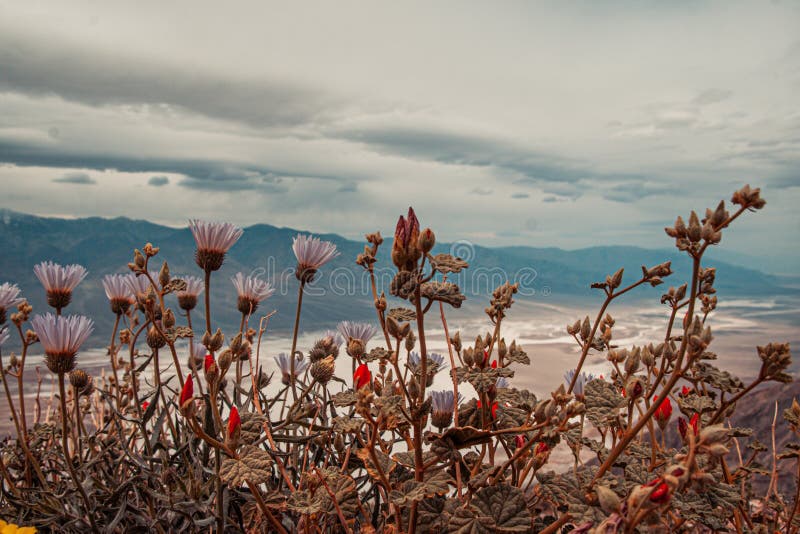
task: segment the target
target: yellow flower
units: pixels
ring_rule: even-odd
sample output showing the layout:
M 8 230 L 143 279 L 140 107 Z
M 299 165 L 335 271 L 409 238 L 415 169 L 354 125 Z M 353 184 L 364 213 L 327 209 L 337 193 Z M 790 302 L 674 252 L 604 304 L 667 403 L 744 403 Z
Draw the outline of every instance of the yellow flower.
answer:
M 21 527 L 15 524 L 10 524 L 0 519 L 0 534 L 36 534 L 37 531 L 35 527 Z

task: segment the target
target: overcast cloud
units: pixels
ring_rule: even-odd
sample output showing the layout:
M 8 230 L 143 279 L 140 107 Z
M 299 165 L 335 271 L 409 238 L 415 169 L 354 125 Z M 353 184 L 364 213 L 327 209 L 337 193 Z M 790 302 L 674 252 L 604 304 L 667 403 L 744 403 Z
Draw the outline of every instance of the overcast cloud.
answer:
M 143 2 L 132 4 L 81 2 L 0 2 L 0 208 L 57 216 L 130 216 L 180 226 L 190 217 L 225 219 L 244 225 L 261 222 L 357 237 L 370 230 L 392 231 L 392 215 L 412 204 L 441 239 L 572 248 L 602 244 L 670 245 L 659 229 L 693 207 L 703 209 L 745 182 L 762 187 L 769 204 L 766 211 L 742 223 L 723 244 L 736 252 L 759 255 L 797 272 L 800 227 L 800 65 L 800 7 L 797 3 L 661 2 L 545 3 L 389 2 L 251 3 Z

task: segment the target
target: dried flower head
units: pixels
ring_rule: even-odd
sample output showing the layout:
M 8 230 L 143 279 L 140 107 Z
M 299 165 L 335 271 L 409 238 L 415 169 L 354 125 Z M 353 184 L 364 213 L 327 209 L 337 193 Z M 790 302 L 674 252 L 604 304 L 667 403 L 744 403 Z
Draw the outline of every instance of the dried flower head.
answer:
M 65 266 L 49 261 L 46 261 L 34 266 L 34 273 L 41 283 L 46 291 L 49 305 L 59 311 L 70 303 L 72 292 L 77 285 L 84 279 L 87 273 L 85 268 L 76 264 Z
M 462 402 L 463 398 L 459 393 L 457 401 L 453 391 L 432 391 L 429 396 L 431 400 L 432 412 L 431 423 L 441 431 L 452 423 L 455 405 Z
M 281 372 L 282 378 L 282 383 L 288 386 L 291 382 L 290 378 L 291 376 L 291 361 L 289 356 L 285 353 L 281 353 L 274 358 Z M 295 354 L 294 375 L 296 377 L 305 371 L 308 366 L 308 362 L 302 358 L 299 354 Z
M 204 291 L 204 282 L 200 278 L 192 276 L 186 276 L 182 277 L 187 286 L 182 290 L 175 292 L 178 299 L 179 307 L 184 310 L 190 311 L 196 307 L 199 294 Z
M 230 223 L 220 222 L 212 222 L 196 220 L 190 220 L 189 227 L 194 237 L 196 244 L 196 250 L 195 259 L 198 266 L 206 272 L 219 270 L 223 263 L 225 255 L 242 235 L 243 230 Z
M 23 299 L 19 297 L 20 290 L 16 284 L 4 283 L 0 286 L 0 325 L 4 324 L 6 320 L 6 314 L 7 310 L 17 305 L 23 301 Z
M 69 378 L 70 384 L 80 392 L 87 387 L 90 381 L 91 377 L 82 369 L 76 369 L 69 373 Z
M 338 357 L 340 346 L 342 342 L 342 338 L 339 333 L 331 331 L 326 331 L 322 337 L 315 342 L 314 346 L 309 353 L 309 357 L 312 362 L 315 362 L 331 355 L 335 358 Z
M 333 355 L 329 355 L 312 363 L 310 371 L 311 376 L 318 382 L 322 384 L 327 384 L 334 374 L 335 366 L 335 359 Z
M 275 291 L 269 283 L 256 277 L 246 276 L 239 271 L 231 280 L 238 293 L 237 308 L 239 312 L 245 315 L 249 315 L 255 312 L 259 303 L 269 297 Z
M 149 278 L 143 275 L 129 274 L 126 277 L 127 283 L 137 302 L 141 306 L 143 306 L 150 293 L 155 291 Z M 155 284 L 155 289 L 160 291 L 160 285 L 158 279 L 158 273 L 154 271 L 150 271 L 150 276 Z
M 297 265 L 295 273 L 297 279 L 304 283 L 312 281 L 318 269 L 335 257 L 339 255 L 335 244 L 327 241 L 323 241 L 316 237 L 298 234 L 293 240 L 292 248 L 297 259 Z
M 36 315 L 32 320 L 31 324 L 44 349 L 48 368 L 53 372 L 59 374 L 64 374 L 74 369 L 76 356 L 79 349 L 93 331 L 93 323 L 91 319 L 80 315 L 58 316 L 48 313 L 44 315 Z
M 116 315 L 125 314 L 129 308 L 135 301 L 135 297 L 128 282 L 130 275 L 114 274 L 104 276 L 102 283 L 112 311 Z

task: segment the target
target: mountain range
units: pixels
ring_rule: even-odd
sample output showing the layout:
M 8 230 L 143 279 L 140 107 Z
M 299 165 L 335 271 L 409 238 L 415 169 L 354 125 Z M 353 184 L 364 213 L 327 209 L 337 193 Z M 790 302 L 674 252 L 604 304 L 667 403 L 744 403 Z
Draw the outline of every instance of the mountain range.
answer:
M 90 271 L 76 291 L 68 312 L 91 315 L 97 323 L 95 342 L 104 339 L 113 324 L 101 283 L 104 274 L 129 272 L 126 264 L 133 259 L 133 250 L 149 242 L 161 248 L 154 270 L 166 259 L 174 276 L 202 274 L 194 262 L 195 243 L 188 228 L 174 228 L 124 217 L 109 219 L 96 217 L 73 219 L 47 218 L 0 209 L 0 283 L 8 281 L 18 284 L 37 312 L 45 309 L 44 292 L 31 270 L 36 263 L 49 259 L 63 264 L 80 263 Z M 469 261 L 471 267 L 454 279 L 477 310 L 481 310 L 491 289 L 507 280 L 521 283 L 517 299 L 537 299 L 552 303 L 581 303 L 592 297 L 601 298 L 588 286 L 624 266 L 626 273 L 624 284 L 640 277 L 642 265 L 650 266 L 671 260 L 675 272 L 662 287 L 681 284 L 688 277 L 690 266 L 687 256 L 674 249 L 650 249 L 622 246 L 598 246 L 577 250 L 520 246 L 493 248 L 460 242 L 438 244 L 433 251 L 453 253 Z M 222 268 L 212 279 L 212 307 L 215 322 L 224 328 L 238 326 L 238 313 L 235 309 L 236 294 L 229 278 L 238 271 L 262 276 L 278 288 L 263 308 L 278 311 L 270 325 L 278 331 L 288 331 L 292 326 L 297 295 L 297 282 L 291 272 L 296 262 L 291 248 L 292 238 L 302 231 L 263 224 L 246 227 L 243 235 L 230 251 Z M 353 262 L 365 244 L 332 234 L 318 236 L 335 243 L 342 254 L 324 267 L 304 301 L 303 324 L 316 329 L 330 328 L 342 320 L 368 320 L 374 318 L 371 293 L 363 269 Z M 798 292 L 795 281 L 723 261 L 714 261 L 713 249 L 707 266 L 717 267 L 716 289 L 724 298 L 779 295 Z M 379 291 L 388 289 L 394 270 L 389 261 L 392 229 L 388 227 L 377 265 Z M 648 298 L 657 301 L 662 289 L 647 286 L 631 292 L 631 299 Z M 398 300 L 389 306 L 403 305 Z

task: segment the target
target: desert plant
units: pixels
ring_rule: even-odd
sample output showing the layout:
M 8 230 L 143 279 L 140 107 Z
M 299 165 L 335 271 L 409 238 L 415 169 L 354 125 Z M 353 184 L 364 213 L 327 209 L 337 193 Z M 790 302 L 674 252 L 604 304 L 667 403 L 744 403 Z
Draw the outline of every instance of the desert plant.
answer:
M 384 242 L 379 232 L 366 235 L 367 245 L 355 260 L 369 276 L 376 316 L 375 325 L 345 322 L 309 347 L 297 347 L 305 287 L 337 252 L 333 244 L 302 235 L 294 240 L 298 297 L 291 352 L 275 357 L 280 377 L 264 373 L 262 349 L 272 311 L 256 316 L 273 290 L 268 283 L 240 273 L 234 278 L 241 321 L 237 332 L 215 330 L 209 296 L 214 275 L 243 231 L 229 224 L 191 221 L 202 277 L 174 278 L 166 262 L 151 272 L 160 250 L 149 243 L 133 253 L 129 274 L 107 276 L 104 285 L 115 323 L 108 347 L 111 374 L 93 378 L 80 368 L 80 349 L 93 326 L 89 318 L 62 314 L 86 272 L 80 267 L 45 263 L 35 268 L 56 314 L 36 315 L 13 284 L 0 285 L 0 348 L 15 329 L 22 349 L 1 362 L 4 392 L 17 435 L 2 442 L 0 515 L 16 524 L 61 531 L 336 532 L 517 532 L 798 531 L 798 494 L 784 498 L 774 484 L 778 462 L 800 462 L 797 447 L 775 456 L 768 493 L 757 495 L 747 482 L 757 475 L 757 446 L 750 457 L 731 456 L 730 446 L 750 431 L 726 424 L 741 399 L 765 381 L 791 381 L 789 344 L 775 343 L 757 348 L 761 371 L 750 384 L 715 366 L 709 315 L 717 305 L 714 268 L 704 265 L 704 254 L 743 213 L 764 207 L 759 190 L 746 186 L 733 194 L 733 214 L 721 203 L 701 219 L 695 212 L 665 230 L 692 264 L 691 278 L 668 289 L 659 299 L 671 311 L 662 337 L 642 346 L 615 346 L 611 304 L 637 286 L 659 286 L 673 273 L 669 262 L 649 267 L 626 285 L 622 269 L 591 285 L 605 296 L 598 313 L 566 326 L 580 351 L 577 366 L 544 397 L 513 387 L 514 373 L 532 363 L 520 343 L 503 337 L 503 321 L 511 311 L 518 286 L 508 283 L 495 288 L 486 309 L 488 332 L 449 332 L 446 307 L 460 307 L 466 297 L 447 277 L 468 268 L 467 262 L 448 254 L 433 254 L 435 232 L 422 228 L 412 208 L 397 222 L 390 257 L 396 269 L 387 297 L 378 287 L 374 269 Z M 58 383 L 56 409 L 42 415 L 40 394 L 31 410 L 23 391 L 28 355 L 38 342 Z M 582 371 L 587 359 L 604 356 L 614 370 L 608 377 L 594 377 Z M 431 330 L 444 330 L 445 355 L 428 351 Z M 794 433 L 800 433 L 800 406 L 796 403 L 784 414 Z M 431 392 L 436 374 L 449 372 L 451 388 Z M 573 462 L 553 462 L 550 455 L 558 446 L 572 453 Z M 202 297 L 203 326 L 191 322 Z

